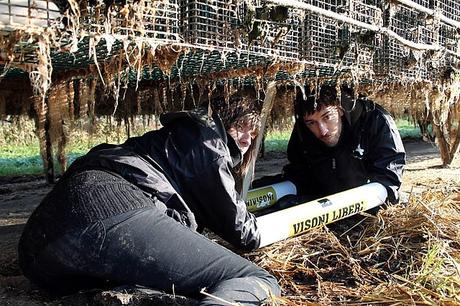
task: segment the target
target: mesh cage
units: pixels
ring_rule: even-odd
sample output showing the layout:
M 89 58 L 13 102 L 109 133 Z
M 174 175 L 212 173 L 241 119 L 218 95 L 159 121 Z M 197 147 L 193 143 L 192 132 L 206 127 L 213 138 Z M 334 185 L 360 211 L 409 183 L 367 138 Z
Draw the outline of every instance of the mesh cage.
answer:
M 15 0 L 0 0 L 0 26 L 4 26 L 6 28 L 11 27 L 13 28 L 19 26 L 29 26 L 48 27 L 60 22 L 58 20 L 61 16 L 59 9 L 52 1 L 44 0 L 23 0 L 19 1 Z
M 454 27 L 444 23 L 440 25 L 439 34 L 439 44 L 443 47 L 450 51 L 457 52 L 460 46 L 459 43 L 460 42 L 458 38 L 460 29 Z
M 433 9 L 436 2 L 440 0 L 411 0 L 415 3 L 426 8 Z
M 301 58 L 304 60 L 313 62 L 322 65 L 326 64 L 333 65 L 338 64 L 341 60 L 337 51 L 338 33 L 338 22 L 334 19 L 322 16 L 311 12 L 307 12 L 303 23 L 301 27 Z M 337 0 L 311 0 L 302 2 L 316 6 L 325 10 L 336 12 L 337 6 Z
M 234 48 L 235 44 L 234 30 L 237 24 L 237 0 L 180 0 L 181 16 L 181 25 L 180 23 L 181 32 L 186 43 L 206 47 Z
M 436 8 L 440 13 L 446 17 L 455 21 L 460 22 L 460 2 L 457 0 L 437 0 L 435 4 L 436 4 Z
M 385 37 L 383 44 L 383 48 L 379 53 L 377 58 L 375 67 L 376 73 L 382 77 L 409 79 L 424 79 L 429 78 L 431 72 L 427 68 L 426 62 L 423 57 L 426 52 L 411 49 L 403 45 L 391 37 Z M 386 12 L 385 20 L 388 28 L 400 36 L 412 42 L 424 44 L 432 44 L 436 42 L 435 28 L 431 25 L 426 23 L 426 19 L 422 18 L 421 13 L 414 9 L 400 5 L 396 10 L 391 9 Z
M 458 37 L 459 35 L 459 29 L 448 24 L 442 23 L 439 28 L 438 43 L 447 50 L 454 52 L 460 51 L 460 41 Z M 458 66 L 460 63 L 460 59 L 457 57 L 451 54 L 443 52 L 432 52 L 432 57 L 438 58 L 435 64 L 437 64 L 437 68 L 442 69 L 440 72 L 450 66 Z
M 357 21 L 363 22 L 368 24 L 380 26 L 383 25 L 383 14 L 381 9 L 374 5 L 372 1 L 358 0 L 337 0 L 337 12 L 343 14 Z
M 370 77 L 373 75 L 374 56 L 381 50 L 382 42 L 382 35 L 368 30 L 359 29 L 360 27 L 344 24 L 339 28 L 338 45 L 339 58 L 343 60 L 343 66 L 350 67 L 360 74 L 364 74 Z M 362 22 L 372 25 L 379 26 L 383 26 L 383 14 L 381 9 L 373 5 L 367 3 L 361 0 L 339 0 L 337 10 L 338 12 L 356 20 Z
M 175 63 L 177 74 L 192 75 L 253 66 L 262 66 L 279 58 L 296 63 L 300 60 L 308 66 L 302 75 L 331 77 L 350 70 L 359 77 L 380 78 L 397 80 L 434 79 L 448 67 L 458 65 L 460 46 L 460 29 L 455 22 L 460 22 L 460 0 L 412 0 L 415 4 L 435 11 L 432 16 L 410 3 L 374 0 L 299 0 L 315 7 L 338 14 L 369 25 L 384 26 L 409 42 L 441 46 L 441 50 L 417 51 L 406 46 L 391 36 L 373 32 L 352 24 L 330 18 L 316 12 L 278 5 L 266 0 L 134 0 L 116 1 L 107 7 L 104 1 L 79 1 L 81 15 L 77 21 L 63 13 L 62 1 L 40 0 L 0 0 L 0 34 L 6 51 L 0 49 L 0 59 L 6 63 L 11 57 L 15 63 L 49 63 L 47 52 L 51 52 L 51 60 L 54 71 L 84 68 L 94 62 L 94 50 L 98 62 L 107 60 L 122 48 L 144 44 L 145 48 L 166 44 L 178 45 L 180 49 L 191 49 L 190 55 Z M 41 44 L 36 34 L 42 31 L 19 31 L 20 35 L 10 35 L 14 29 L 24 30 L 35 26 L 57 28 L 55 39 L 46 46 L 50 50 L 39 50 L 46 42 Z M 150 67 L 156 72 L 149 79 L 158 77 L 156 67 Z M 7 52 L 14 52 L 12 57 Z
M 102 34 L 107 33 L 125 36 L 145 37 L 163 42 L 180 42 L 179 23 L 179 6 L 176 0 L 165 0 L 161 1 L 151 0 L 143 0 L 139 1 L 131 0 L 127 0 L 124 6 L 114 4 L 108 12 L 104 3 L 100 2 L 95 6 L 88 6 L 87 11 L 82 13 L 83 19 L 80 23 L 86 26 L 89 32 Z
M 269 6 L 262 1 L 253 1 L 249 2 L 244 2 L 239 5 L 239 41 L 236 48 L 254 55 L 280 57 L 288 59 L 298 59 L 299 55 L 299 26 L 300 22 L 299 17 L 295 11 L 286 9 L 288 7 L 274 6 Z
M 182 0 L 180 4 L 181 8 L 181 31 L 186 43 L 211 48 L 230 48 L 242 53 L 264 56 L 277 56 L 292 59 L 298 58 L 298 19 L 290 11 L 285 15 L 275 15 L 276 11 L 270 9 L 260 1 L 239 1 L 233 0 L 229 1 L 211 0 Z
M 103 34 L 127 36 L 134 36 L 151 38 L 166 42 L 180 42 L 179 23 L 179 7 L 176 0 L 164 0 L 160 1 L 154 0 L 127 0 L 123 5 L 112 5 L 109 10 L 103 1 L 99 1 L 94 5 L 89 5 L 82 8 L 79 23 L 81 29 L 91 34 Z M 59 9 L 53 1 L 45 0 L 0 0 L 0 24 L 4 30 L 8 25 L 12 30 L 22 26 L 36 25 L 43 28 L 48 27 L 54 27 L 63 28 L 64 24 L 60 22 L 68 17 L 60 13 Z M 67 19 L 66 23 L 70 23 Z
M 51 1 L 31 0 L 23 7 L 18 4 L 20 0 L 0 0 L 0 16 L 7 16 L 9 28 L 1 27 L 7 30 L 15 30 L 28 23 L 42 27 L 53 27 L 59 29 L 60 39 L 51 46 L 51 55 L 52 65 L 55 71 L 70 69 L 86 68 L 95 60 L 89 57 L 90 45 L 89 36 L 98 37 L 105 37 L 94 48 L 98 62 L 105 60 L 122 48 L 120 40 L 129 39 L 131 43 L 138 43 L 133 37 L 145 38 L 156 44 L 181 43 L 181 37 L 179 31 L 179 7 L 176 0 L 164 0 L 160 1 L 152 0 L 129 0 L 123 5 L 112 5 L 109 10 L 104 2 L 100 1 L 93 5 L 82 7 L 79 18 L 76 22 L 69 18 L 67 14 L 60 14 L 58 8 Z M 33 64 L 38 63 L 38 54 L 37 38 L 31 35 L 23 34 L 13 48 L 14 62 Z M 75 52 L 62 51 L 58 49 L 67 49 L 70 40 L 69 31 L 62 31 L 65 22 L 70 26 L 79 25 L 78 31 L 85 34 L 79 37 L 78 48 Z M 23 13 L 28 12 L 27 18 Z M 107 49 L 110 43 L 110 50 Z M 16 8 L 21 8 L 20 12 Z M 4 31 L 4 35 L 9 33 Z

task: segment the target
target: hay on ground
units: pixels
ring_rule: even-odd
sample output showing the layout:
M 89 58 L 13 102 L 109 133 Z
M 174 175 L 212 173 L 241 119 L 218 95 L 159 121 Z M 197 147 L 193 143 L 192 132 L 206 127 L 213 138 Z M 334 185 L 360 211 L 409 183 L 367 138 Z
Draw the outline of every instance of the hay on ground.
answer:
M 380 210 L 377 215 L 355 216 L 339 222 L 272 245 L 243 256 L 245 256 L 277 277 L 282 287 L 284 298 L 296 305 L 311 305 L 315 303 L 324 305 L 341 304 L 367 305 L 371 304 L 386 305 L 454 305 L 460 303 L 460 207 L 460 191 L 455 190 L 432 190 L 409 198 L 407 205 L 396 205 Z

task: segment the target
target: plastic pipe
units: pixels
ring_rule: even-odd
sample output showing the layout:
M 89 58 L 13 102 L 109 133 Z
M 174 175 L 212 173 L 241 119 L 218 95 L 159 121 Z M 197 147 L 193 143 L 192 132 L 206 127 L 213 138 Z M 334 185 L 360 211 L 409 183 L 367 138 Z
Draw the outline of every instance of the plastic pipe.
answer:
M 247 209 L 251 212 L 258 211 L 269 207 L 276 203 L 280 198 L 286 195 L 296 195 L 297 191 L 295 186 L 292 182 L 288 181 L 277 183 L 270 185 L 250 190 L 248 192 L 246 203 Z
M 384 203 L 387 197 L 387 192 L 384 186 L 379 183 L 370 183 L 361 186 L 292 207 L 265 215 L 257 217 L 257 223 L 261 236 L 261 241 L 260 248 L 290 237 L 296 236 L 309 230 L 344 218 L 355 214 L 378 206 Z

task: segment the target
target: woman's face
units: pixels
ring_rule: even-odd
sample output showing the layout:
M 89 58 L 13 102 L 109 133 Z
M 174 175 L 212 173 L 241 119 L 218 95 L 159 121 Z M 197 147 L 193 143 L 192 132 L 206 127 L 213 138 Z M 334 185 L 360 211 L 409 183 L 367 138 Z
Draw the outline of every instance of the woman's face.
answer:
M 241 124 L 237 126 L 232 126 L 228 131 L 228 132 L 235 141 L 238 146 L 240 149 L 243 155 L 246 153 L 250 146 L 253 140 L 257 135 L 256 131 L 255 130 L 251 125 L 247 124 Z

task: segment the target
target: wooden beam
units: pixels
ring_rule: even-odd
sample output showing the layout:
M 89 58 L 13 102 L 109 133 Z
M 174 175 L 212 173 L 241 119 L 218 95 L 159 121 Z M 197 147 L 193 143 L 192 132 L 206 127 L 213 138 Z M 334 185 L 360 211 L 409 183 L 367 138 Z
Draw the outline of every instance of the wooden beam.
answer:
M 259 152 L 262 141 L 267 120 L 269 116 L 273 106 L 277 90 L 276 85 L 276 81 L 270 81 L 267 86 L 266 93 L 261 112 L 261 125 L 259 133 L 256 139 L 256 149 L 255 147 L 256 152 Z M 248 191 L 254 175 L 254 171 L 257 155 L 251 164 L 248 172 L 245 177 L 243 181 L 242 191 L 241 195 L 243 199 L 246 199 Z

